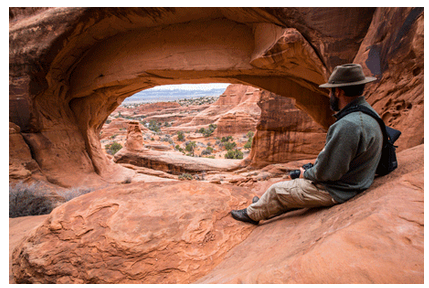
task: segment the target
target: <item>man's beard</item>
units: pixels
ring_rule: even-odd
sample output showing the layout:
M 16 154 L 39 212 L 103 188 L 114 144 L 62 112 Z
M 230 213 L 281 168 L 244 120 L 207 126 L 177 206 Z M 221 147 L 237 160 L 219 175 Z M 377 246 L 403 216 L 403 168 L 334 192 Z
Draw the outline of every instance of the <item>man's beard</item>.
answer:
M 331 110 L 335 111 L 333 112 L 338 112 L 340 110 L 339 107 L 339 98 L 338 98 L 333 95 L 331 95 L 330 100 L 330 106 Z

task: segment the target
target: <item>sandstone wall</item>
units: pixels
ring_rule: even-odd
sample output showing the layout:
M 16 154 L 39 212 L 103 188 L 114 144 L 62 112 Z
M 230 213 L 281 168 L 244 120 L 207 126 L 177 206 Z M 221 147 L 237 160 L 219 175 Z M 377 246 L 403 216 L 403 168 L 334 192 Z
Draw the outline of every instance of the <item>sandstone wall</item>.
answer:
M 364 66 L 366 73 L 375 75 L 381 80 L 370 86 L 367 95 L 368 102 L 375 108 L 387 125 L 394 127 L 403 133 L 397 143 L 399 151 L 424 143 L 424 44 L 424 21 L 423 8 L 385 8 L 376 10 L 368 32 L 355 58 L 355 62 L 360 63 Z
M 219 117 L 216 122 L 217 127 L 215 131 L 215 136 L 222 137 L 231 135 L 247 133 L 249 131 L 255 131 L 260 117 L 261 111 L 257 104 L 260 98 L 261 90 L 250 86 L 236 84 L 228 86 L 226 90 L 212 106 L 224 109 L 228 107 L 228 111 Z
M 77 181 L 121 181 L 129 175 L 106 157 L 100 144 L 99 132 L 108 115 L 127 97 L 140 90 L 164 84 L 225 82 L 239 84 L 249 84 L 296 100 L 296 106 L 308 113 L 310 117 L 326 129 L 333 122 L 326 90 L 317 87 L 327 79 L 335 65 L 354 61 L 365 65 L 369 74 L 376 76 L 381 80 L 371 86 L 368 97 L 387 121 L 404 130 L 404 137 L 400 139 L 401 149 L 423 142 L 423 101 L 423 8 L 228 8 L 71 8 L 10 8 L 9 29 L 9 120 L 19 126 L 22 134 L 42 172 L 52 181 L 63 186 L 74 186 Z
M 20 133 L 20 128 L 15 124 L 10 122 L 9 125 L 9 178 L 17 180 L 25 180 L 32 176 L 38 175 L 41 176 L 41 179 L 46 180 L 43 176 L 37 163 L 32 157 L 31 152 L 29 148 L 24 139 Z
M 257 131 L 254 137 L 252 145 L 251 153 L 248 160 L 252 166 L 259 167 L 274 163 L 285 163 L 290 161 L 306 159 L 314 159 L 323 148 L 325 142 L 326 130 L 314 121 L 304 112 L 296 108 L 295 103 L 293 99 L 277 95 L 267 91 L 263 91 L 258 105 L 261 109 L 262 113 L 257 127 Z

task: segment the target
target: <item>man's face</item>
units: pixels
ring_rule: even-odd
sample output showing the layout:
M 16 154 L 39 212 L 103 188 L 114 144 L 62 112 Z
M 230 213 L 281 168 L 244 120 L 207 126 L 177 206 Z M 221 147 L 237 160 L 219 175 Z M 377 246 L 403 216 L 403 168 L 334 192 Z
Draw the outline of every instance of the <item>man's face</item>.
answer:
M 330 107 L 334 112 L 338 112 L 340 110 L 339 107 L 339 100 L 335 95 L 335 88 L 332 88 L 330 92 Z

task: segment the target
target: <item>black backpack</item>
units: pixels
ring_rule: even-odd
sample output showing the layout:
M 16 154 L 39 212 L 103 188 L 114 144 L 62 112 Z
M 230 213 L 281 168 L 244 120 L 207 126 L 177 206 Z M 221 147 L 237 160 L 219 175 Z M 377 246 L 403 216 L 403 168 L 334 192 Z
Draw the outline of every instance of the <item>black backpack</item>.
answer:
M 341 111 L 337 118 L 337 121 L 343 117 L 350 113 L 360 111 L 371 116 L 376 119 L 380 126 L 383 134 L 383 142 L 382 153 L 381 158 L 376 171 L 376 175 L 382 176 L 387 175 L 398 167 L 398 164 L 396 156 L 396 150 L 397 146 L 394 146 L 394 142 L 398 139 L 401 134 L 401 132 L 385 125 L 384 121 L 375 113 L 368 108 L 360 105 L 356 105 L 349 108 L 343 111 Z

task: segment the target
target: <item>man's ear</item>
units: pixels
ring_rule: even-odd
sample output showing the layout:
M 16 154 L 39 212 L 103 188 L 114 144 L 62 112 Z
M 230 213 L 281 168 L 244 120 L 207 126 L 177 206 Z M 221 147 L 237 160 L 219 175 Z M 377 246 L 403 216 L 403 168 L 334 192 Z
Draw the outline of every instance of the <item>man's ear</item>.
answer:
M 335 90 L 335 95 L 338 99 L 340 96 L 344 96 L 344 90 L 341 90 L 343 89 L 337 87 Z

